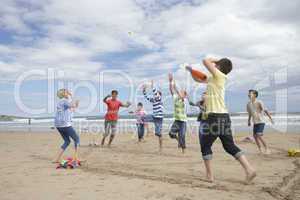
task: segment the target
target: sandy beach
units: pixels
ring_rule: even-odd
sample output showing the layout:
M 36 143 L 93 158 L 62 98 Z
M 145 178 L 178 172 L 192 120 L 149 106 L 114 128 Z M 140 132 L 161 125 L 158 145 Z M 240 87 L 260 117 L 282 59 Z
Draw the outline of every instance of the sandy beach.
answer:
M 299 134 L 283 134 L 273 133 L 265 136 L 272 150 L 272 155 L 259 155 L 255 144 L 237 142 L 241 148 L 246 151 L 248 157 L 257 170 L 258 176 L 252 185 L 243 185 L 244 175 L 243 170 L 233 158 L 224 153 L 220 141 L 215 142 L 213 168 L 215 173 L 216 183 L 205 182 L 205 175 L 198 142 L 198 137 L 194 135 L 186 137 L 188 147 L 186 155 L 182 155 L 178 149 L 175 141 L 164 135 L 164 151 L 162 155 L 157 154 L 157 140 L 153 135 L 146 137 L 146 143 L 138 144 L 132 135 L 117 135 L 112 148 L 88 147 L 88 135 L 81 135 L 81 157 L 88 161 L 82 166 L 74 170 L 55 169 L 57 165 L 50 163 L 62 142 L 59 135 L 55 133 L 0 133 L 0 144 L 1 163 L 0 172 L 0 200 L 24 199 L 22 200 L 43 199 L 107 199 L 120 200 L 129 199 L 133 200 L 148 199 L 178 200 L 221 199 L 242 200 L 251 199 L 300 199 L 300 158 L 287 158 L 287 148 L 299 148 Z M 245 135 L 240 134 L 235 137 L 238 142 Z M 71 155 L 71 147 L 64 156 Z

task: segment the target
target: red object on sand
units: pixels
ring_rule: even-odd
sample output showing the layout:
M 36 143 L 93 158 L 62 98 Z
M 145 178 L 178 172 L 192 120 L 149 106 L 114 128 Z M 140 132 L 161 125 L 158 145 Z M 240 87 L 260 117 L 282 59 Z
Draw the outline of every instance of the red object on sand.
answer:
M 78 167 L 81 166 L 81 162 L 78 160 L 73 160 L 73 158 L 70 157 L 66 158 L 67 159 L 61 161 L 56 168 L 57 169 L 63 168 L 68 169 L 73 169 Z
M 200 71 L 196 70 L 192 68 L 191 71 L 191 75 L 194 77 L 192 78 L 203 80 L 201 81 L 205 81 L 207 79 L 207 75 L 204 73 Z

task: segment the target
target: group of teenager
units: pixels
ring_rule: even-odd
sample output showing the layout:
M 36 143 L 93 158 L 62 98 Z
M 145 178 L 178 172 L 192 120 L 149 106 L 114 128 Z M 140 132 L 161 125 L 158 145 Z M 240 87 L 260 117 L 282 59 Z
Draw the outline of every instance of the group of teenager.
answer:
M 212 150 L 212 146 L 216 139 L 219 138 L 226 152 L 233 156 L 241 165 L 245 171 L 246 177 L 245 183 L 250 183 L 256 176 L 256 171 L 249 162 L 244 153 L 234 142 L 231 125 L 231 119 L 225 104 L 225 84 L 227 80 L 227 76 L 232 70 L 232 62 L 226 58 L 219 59 L 207 58 L 203 60 L 203 64 L 211 75 L 207 77 L 198 77 L 193 72 L 196 70 L 187 65 L 186 68 L 190 73 L 195 81 L 208 85 L 203 93 L 200 101 L 194 103 L 190 100 L 186 91 L 182 89 L 178 90 L 172 74 L 169 74 L 169 89 L 173 98 L 174 108 L 174 121 L 169 131 L 169 136 L 178 141 L 178 146 L 184 154 L 186 147 L 185 138 L 187 126 L 187 119 L 186 106 L 189 105 L 199 107 L 200 111 L 197 121 L 199 121 L 199 138 L 202 155 L 205 165 L 207 182 L 214 182 L 214 176 L 212 170 L 211 162 L 213 154 Z M 138 103 L 136 109 L 130 113 L 135 114 L 136 118 L 138 141 L 142 142 L 144 137 L 145 125 L 150 122 L 154 123 L 154 131 L 159 143 L 159 151 L 162 152 L 163 142 L 162 132 L 164 112 L 163 114 L 163 107 L 162 92 L 154 86 L 152 81 L 151 86 L 143 85 L 143 94 L 146 100 L 152 104 L 153 112 L 151 116 L 147 115 L 141 102 Z M 74 139 L 75 147 L 74 159 L 77 160 L 78 156 L 79 137 L 73 128 L 71 123 L 74 110 L 78 107 L 78 101 L 71 101 L 72 94 L 66 89 L 61 89 L 56 93 L 60 100 L 57 105 L 57 110 L 55 118 L 55 126 L 62 137 L 64 142 L 54 162 L 60 162 L 64 151 L 70 143 L 70 139 Z M 266 153 L 270 153 L 266 143 L 262 136 L 265 124 L 264 117 L 265 113 L 273 123 L 270 113 L 264 107 L 262 101 L 257 100 L 258 94 L 257 90 L 250 90 L 248 95 L 250 100 L 247 105 L 247 110 L 249 114 L 248 125 L 251 126 L 251 118 L 253 122 L 253 136 L 260 152 L 263 153 L 261 146 L 263 146 Z M 122 107 L 130 107 L 132 103 L 128 102 L 124 103 L 118 100 L 118 91 L 114 90 L 102 100 L 107 106 L 107 110 L 104 123 L 105 129 L 101 143 L 101 147 L 105 145 L 105 140 L 109 136 L 108 147 L 112 144 L 114 138 L 117 132 L 118 111 Z

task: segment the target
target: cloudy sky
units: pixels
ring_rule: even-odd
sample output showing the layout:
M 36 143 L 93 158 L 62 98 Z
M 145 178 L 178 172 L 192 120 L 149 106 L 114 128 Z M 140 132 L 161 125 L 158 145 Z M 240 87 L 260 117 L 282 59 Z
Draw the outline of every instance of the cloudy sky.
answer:
M 140 84 L 147 83 L 152 79 L 164 93 L 167 112 L 173 112 L 167 88 L 167 72 L 173 72 L 179 86 L 187 89 L 194 100 L 198 99 L 205 86 L 199 86 L 191 81 L 185 71 L 180 68 L 181 63 L 192 63 L 196 67 L 204 71 L 201 61 L 205 56 L 228 57 L 233 61 L 234 68 L 228 79 L 226 101 L 231 112 L 244 112 L 248 89 L 255 88 L 261 90 L 261 97 L 270 110 L 284 110 L 287 104 L 287 111 L 299 111 L 300 92 L 300 55 L 300 17 L 299 13 L 300 1 L 266 0 L 241 1 L 237 0 L 117 0 L 105 1 L 93 0 L 2 0 L 0 10 L 0 114 L 52 116 L 55 103 L 54 91 L 61 87 L 69 87 L 81 101 L 81 114 L 95 115 L 103 113 L 103 105 L 100 100 L 112 89 L 119 89 L 121 100 L 142 101 L 146 104 L 141 96 Z

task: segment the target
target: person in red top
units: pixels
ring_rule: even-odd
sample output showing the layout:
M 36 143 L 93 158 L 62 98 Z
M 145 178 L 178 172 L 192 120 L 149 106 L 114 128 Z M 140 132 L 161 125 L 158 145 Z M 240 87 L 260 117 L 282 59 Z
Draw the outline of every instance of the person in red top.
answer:
M 124 104 L 120 101 L 117 99 L 118 95 L 118 91 L 117 90 L 113 90 L 111 93 L 111 95 L 107 95 L 103 100 L 103 101 L 107 106 L 107 112 L 105 116 L 105 132 L 102 139 L 101 145 L 102 147 L 105 143 L 105 140 L 108 135 L 110 135 L 110 139 L 108 145 L 110 147 L 116 133 L 117 123 L 118 118 L 119 118 L 118 114 L 120 107 L 128 107 L 132 104 L 129 102 L 127 102 Z

